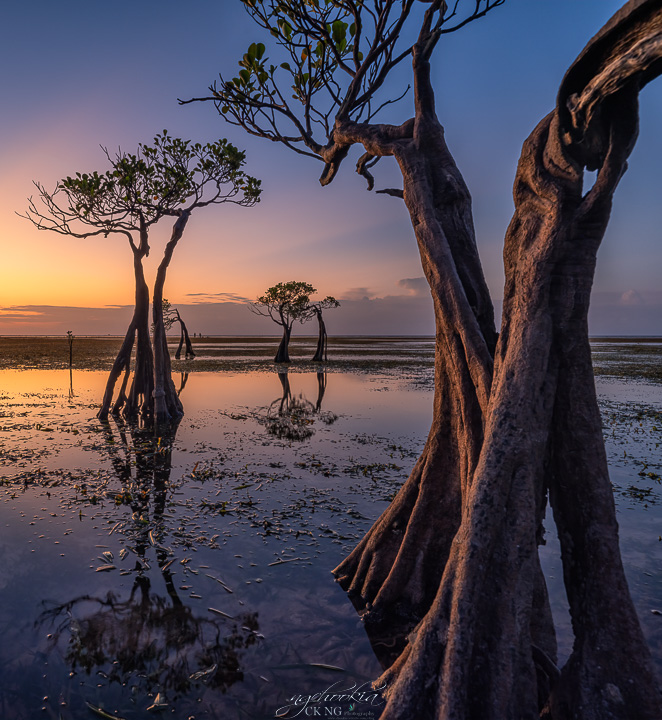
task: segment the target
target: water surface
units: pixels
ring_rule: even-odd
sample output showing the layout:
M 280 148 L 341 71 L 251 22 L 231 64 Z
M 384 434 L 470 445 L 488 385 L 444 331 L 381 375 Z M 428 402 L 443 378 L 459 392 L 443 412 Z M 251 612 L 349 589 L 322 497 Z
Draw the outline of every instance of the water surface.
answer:
M 241 358 L 241 367 L 174 375 L 187 414 L 172 437 L 154 438 L 117 423 L 104 426 L 94 418 L 107 374 L 103 370 L 15 369 L 0 371 L 0 555 L 4 567 L 0 576 L 0 718 L 94 718 L 91 706 L 127 720 L 152 716 L 154 710 L 176 718 L 272 718 L 300 696 L 357 688 L 376 679 L 382 671 L 358 617 L 329 571 L 349 552 L 384 509 L 410 471 L 424 443 L 431 419 L 433 343 L 373 340 L 347 343 L 321 374 L 302 362 L 281 374 L 246 341 L 223 345 L 229 358 Z M 599 354 L 597 379 L 627 575 L 656 662 L 662 667 L 662 533 L 660 493 L 662 418 L 662 386 L 650 380 L 611 373 Z M 540 550 L 558 627 L 561 658 L 572 649 L 557 543 L 551 521 L 548 544 Z M 607 350 L 620 367 L 636 365 L 638 354 L 627 343 Z M 355 710 L 377 719 L 380 706 L 367 694 Z M 342 717 L 353 717 L 345 703 Z

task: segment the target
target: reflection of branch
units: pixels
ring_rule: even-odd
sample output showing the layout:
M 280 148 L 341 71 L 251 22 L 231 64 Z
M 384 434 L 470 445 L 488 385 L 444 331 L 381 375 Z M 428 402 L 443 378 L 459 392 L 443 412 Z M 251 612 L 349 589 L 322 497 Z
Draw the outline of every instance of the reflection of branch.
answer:
M 188 381 L 189 376 L 190 372 L 182 372 L 181 375 L 180 387 L 178 391 L 177 392 L 178 397 L 184 389 Z
M 171 698 L 188 691 L 195 682 L 203 682 L 209 687 L 225 690 L 242 678 L 240 651 L 256 643 L 260 637 L 257 613 L 244 613 L 232 621 L 195 616 L 190 608 L 150 592 L 150 581 L 146 578 L 137 578 L 127 599 L 121 601 L 110 591 L 106 597 L 83 595 L 43 611 L 36 622 L 37 627 L 47 623 L 56 626 L 51 638 L 52 649 L 56 647 L 62 637 L 66 638 L 65 659 L 73 670 L 80 668 L 88 673 L 111 667 L 111 679 L 140 686 L 147 692 L 167 692 Z
M 321 411 L 321 407 L 324 396 L 326 390 L 327 380 L 327 374 L 324 372 L 317 372 L 318 392 L 318 396 L 317 401 L 315 407 L 315 412 L 318 413 Z

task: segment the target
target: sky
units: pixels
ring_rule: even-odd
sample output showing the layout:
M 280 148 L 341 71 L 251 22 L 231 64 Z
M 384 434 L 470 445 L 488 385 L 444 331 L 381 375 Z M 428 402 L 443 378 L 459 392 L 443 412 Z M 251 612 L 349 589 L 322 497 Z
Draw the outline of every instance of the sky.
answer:
M 210 334 L 277 334 L 277 326 L 251 314 L 245 304 L 279 281 L 300 280 L 312 283 L 322 296 L 334 295 L 342 304 L 326 318 L 329 334 L 431 334 L 434 330 L 432 308 L 408 215 L 402 200 L 368 192 L 350 157 L 330 187 L 318 185 L 322 164 L 224 123 L 210 103 L 179 106 L 177 99 L 203 95 L 219 73 L 236 74 L 237 62 L 252 41 L 269 42 L 246 14 L 239 0 L 116 0 L 102 3 L 98 0 L 10 0 L 2 5 L 4 36 L 0 51 L 0 89 L 3 97 L 0 124 L 0 334 L 123 334 L 131 314 L 133 279 L 131 251 L 121 236 L 81 240 L 39 231 L 15 213 L 24 212 L 37 180 L 50 189 L 64 176 L 107 168 L 100 146 L 132 151 L 161 131 L 203 143 L 224 136 L 247 153 L 246 171 L 262 180 L 262 201 L 253 208 L 225 206 L 202 208 L 192 216 L 169 271 L 165 296 L 182 311 L 191 332 Z M 439 117 L 446 130 L 446 139 L 472 193 L 477 240 L 495 305 L 499 307 L 503 288 L 502 251 L 504 234 L 513 211 L 512 185 L 522 142 L 552 106 L 563 74 L 586 43 L 622 3 L 614 0 L 506 0 L 505 5 L 455 34 L 445 36 L 434 55 L 433 73 Z M 659 164 L 662 153 L 662 79 L 641 92 L 641 135 L 616 196 L 611 222 L 599 254 L 590 325 L 593 335 L 662 335 L 662 209 Z M 167 220 L 153 230 L 147 273 L 151 279 L 170 228 Z M 389 158 L 375 168 L 377 188 L 398 186 L 398 170 Z M 384 119 L 401 122 L 412 114 L 409 94 Z M 393 94 L 398 95 L 408 84 L 408 68 L 404 65 L 392 80 Z

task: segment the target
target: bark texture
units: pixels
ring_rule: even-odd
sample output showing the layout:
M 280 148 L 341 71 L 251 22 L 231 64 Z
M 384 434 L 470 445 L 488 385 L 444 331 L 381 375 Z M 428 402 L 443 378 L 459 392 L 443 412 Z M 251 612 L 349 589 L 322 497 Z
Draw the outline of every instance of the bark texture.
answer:
M 417 116 L 415 122 L 406 128 L 410 135 L 391 142 L 373 136 L 366 146 L 369 152 L 394 155 L 400 167 L 404 184 L 404 198 L 412 221 L 424 271 L 433 297 L 436 327 L 435 384 L 432 425 L 424 450 L 409 478 L 384 515 L 334 573 L 359 606 L 369 611 L 363 615 L 366 622 L 405 632 L 428 611 L 438 587 L 451 544 L 459 526 L 464 500 L 483 440 L 483 418 L 489 399 L 496 334 L 492 305 L 476 247 L 471 208 L 471 196 L 445 142 L 444 131 L 435 114 L 428 58 L 415 50 L 414 63 Z M 344 131 L 355 137 L 362 129 L 352 128 Z
M 543 716 L 557 720 L 652 720 L 662 718 L 662 702 L 654 668 L 627 588 L 618 547 L 618 532 L 591 367 L 587 317 L 597 251 L 610 215 L 612 198 L 637 135 L 637 95 L 642 86 L 662 71 L 662 4 L 657 0 L 633 0 L 624 7 L 587 46 L 564 78 L 555 110 L 543 119 L 524 144 L 514 188 L 515 214 L 507 232 L 504 254 L 506 277 L 502 328 L 495 351 L 491 308 L 473 238 L 469 195 L 447 149 L 434 109 L 424 32 L 413 53 L 416 111 L 414 122 L 397 128 L 338 127 L 336 141 L 362 142 L 371 156 L 394 155 L 404 178 L 403 198 L 409 210 L 435 307 L 437 343 L 433 424 L 423 454 L 396 499 L 350 556 L 334 571 L 370 624 L 388 622 L 401 631 L 419 620 L 406 648 L 377 684 L 386 687 L 387 706 L 381 719 L 432 718 L 439 720 L 525 720 Z M 564 573 L 575 638 L 572 656 L 560 673 L 556 669 L 554 631 L 538 556 L 546 498 L 549 493 L 561 542 Z M 596 185 L 583 195 L 583 167 L 598 169 Z

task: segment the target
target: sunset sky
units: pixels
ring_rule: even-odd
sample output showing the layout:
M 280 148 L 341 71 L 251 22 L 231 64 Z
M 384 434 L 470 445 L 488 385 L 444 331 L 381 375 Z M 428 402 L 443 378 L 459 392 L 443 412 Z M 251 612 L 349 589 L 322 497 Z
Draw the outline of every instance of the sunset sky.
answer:
M 24 211 L 35 179 L 51 190 L 62 176 L 107 168 L 99 145 L 131 151 L 165 128 L 173 135 L 203 142 L 225 136 L 247 152 L 247 171 L 263 180 L 263 200 L 256 208 L 212 207 L 194 213 L 171 266 L 165 295 L 186 312 L 191 330 L 213 334 L 272 333 L 277 329 L 266 320 L 252 316 L 243 304 L 279 281 L 304 280 L 343 302 L 328 322 L 330 334 L 421 334 L 433 331 L 432 312 L 407 212 L 401 200 L 368 192 L 350 157 L 331 187 L 319 187 L 320 162 L 297 156 L 280 145 L 249 136 L 223 122 L 211 104 L 178 105 L 177 99 L 203 95 L 219 73 L 236 74 L 236 63 L 252 41 L 269 42 L 252 23 L 239 0 L 156 1 L 38 0 L 6 3 L 3 9 L 0 211 L 0 334 L 123 333 L 133 298 L 131 250 L 120 236 L 83 241 L 39 231 L 14 213 Z M 501 254 L 504 233 L 513 210 L 511 188 L 522 141 L 553 105 L 562 74 L 590 38 L 622 3 L 617 0 L 511 0 L 457 34 L 445 36 L 433 59 L 438 111 L 451 149 L 473 195 L 477 236 L 487 278 L 498 306 L 503 282 Z M 662 183 L 658 169 L 662 158 L 662 80 L 641 93 L 641 136 L 617 195 L 611 223 L 600 253 L 591 320 L 593 334 L 662 334 Z M 153 232 L 148 272 L 153 273 L 170 228 L 167 220 Z M 396 187 L 399 172 L 386 160 L 375 169 L 377 187 Z M 399 122 L 411 115 L 411 96 L 406 96 L 387 118 Z M 394 80 L 393 94 L 398 96 L 408 83 L 404 69 Z

